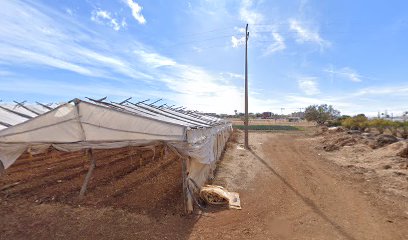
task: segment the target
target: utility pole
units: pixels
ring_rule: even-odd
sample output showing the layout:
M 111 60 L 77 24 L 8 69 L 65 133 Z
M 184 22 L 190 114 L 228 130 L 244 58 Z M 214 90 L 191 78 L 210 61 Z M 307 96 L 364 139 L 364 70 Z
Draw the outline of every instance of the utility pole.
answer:
M 249 119 L 248 112 L 248 64 L 247 59 L 248 41 L 249 35 L 248 28 L 248 24 L 246 24 L 246 33 L 245 40 L 246 38 L 245 49 L 245 124 L 245 140 L 244 144 L 246 149 L 249 150 L 248 135 Z

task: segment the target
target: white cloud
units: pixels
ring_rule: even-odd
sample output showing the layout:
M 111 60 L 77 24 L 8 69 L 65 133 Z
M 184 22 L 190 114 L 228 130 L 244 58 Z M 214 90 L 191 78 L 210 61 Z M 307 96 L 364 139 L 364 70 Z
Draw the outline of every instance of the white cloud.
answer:
M 111 13 L 105 10 L 93 10 L 91 14 L 91 20 L 97 23 L 101 24 L 105 24 L 111 27 L 116 31 L 119 31 L 122 27 L 126 27 L 126 23 L 123 19 L 120 25 L 118 22 L 118 20 L 111 16 Z
M 242 101 L 236 101 L 242 98 L 243 91 L 227 80 L 242 76 L 234 75 L 220 77 L 219 73 L 214 73 L 198 66 L 180 63 L 173 59 L 162 55 L 153 49 L 134 40 L 125 37 L 117 42 L 111 42 L 109 34 L 100 34 L 76 22 L 74 18 L 67 16 L 59 16 L 59 12 L 40 5 L 23 4 L 16 1 L 0 1 L 0 25 L 4 26 L 0 30 L 0 62 L 6 66 L 20 66 L 48 69 L 61 69 L 84 76 L 97 77 L 99 82 L 110 83 L 113 79 L 121 82 L 121 89 L 141 89 L 133 93 L 139 98 L 145 97 L 144 92 L 151 94 L 156 90 L 155 96 L 170 99 L 176 103 L 185 105 L 190 108 L 211 112 L 224 112 L 235 109 L 242 109 Z M 15 77 L 22 85 L 27 84 L 25 91 L 38 95 L 54 95 L 48 92 L 51 88 L 32 88 L 38 81 L 28 76 L 25 81 L 24 74 Z M 77 83 L 71 83 L 65 82 L 59 85 L 56 79 L 54 86 L 62 86 L 73 91 L 58 91 L 65 96 L 70 96 L 74 97 L 78 94 L 92 95 L 92 91 L 76 90 Z M 110 86 L 101 88 L 95 87 L 95 94 L 121 94 L 129 96 L 129 91 L 120 91 L 116 88 L 117 93 L 106 91 Z M 107 12 L 94 13 L 101 20 L 108 20 L 113 16 Z M 22 92 L 13 85 L 7 91 Z M 95 79 L 90 78 L 89 83 Z M 6 91 L 2 86 L 1 91 Z
M 298 79 L 298 86 L 302 92 L 303 91 L 306 95 L 315 95 L 320 93 L 320 91 L 318 87 L 316 78 L 314 77 L 300 77 L 302 78 Z
M 134 63 L 126 61 L 126 56 L 118 51 L 114 52 L 115 45 L 103 39 L 109 36 L 102 36 L 79 23 L 69 16 L 64 16 L 57 12 L 53 11 L 46 7 L 39 8 L 40 4 L 34 6 L 29 3 L 23 3 L 16 1 L 0 1 L 0 13 L 2 16 L 0 19 L 0 62 L 10 65 L 16 65 L 21 64 L 27 67 L 33 66 L 38 67 L 51 67 L 65 70 L 88 76 L 96 77 L 111 78 L 118 73 L 127 78 L 146 79 L 151 78 L 140 69 L 136 69 Z M 99 13 L 100 18 L 110 16 L 105 13 Z
M 253 0 L 242 0 L 240 4 L 239 11 L 239 15 L 241 20 L 251 26 L 255 24 L 259 24 L 264 18 L 262 14 L 252 9 L 253 4 Z M 246 29 L 241 27 L 234 27 L 234 29 L 239 35 L 239 37 L 235 36 L 231 36 L 231 43 L 233 48 L 236 48 L 240 46 L 245 45 L 245 39 Z M 256 34 L 255 33 L 252 37 L 252 32 L 251 34 L 251 38 L 256 36 Z
M 363 88 L 352 94 L 352 96 L 363 96 L 370 95 L 379 96 L 383 95 L 392 97 L 393 96 L 404 96 L 408 97 L 408 87 L 407 85 L 403 85 L 401 86 L 396 86 L 398 87 L 393 86 L 389 87 L 379 87 Z
M 278 32 L 278 26 L 274 24 L 268 24 L 268 22 L 264 15 L 259 11 L 257 9 L 255 5 L 255 0 L 242 0 L 239 9 L 239 13 L 240 19 L 249 25 L 250 38 L 249 43 L 256 47 L 264 49 L 264 56 L 266 56 L 285 49 L 286 48 L 285 39 Z M 241 27 L 234 27 L 234 29 L 240 37 L 234 36 L 231 39 L 231 43 L 233 48 L 235 48 L 245 44 L 245 35 L 246 29 Z M 261 42 L 268 42 L 271 40 L 271 36 L 273 41 L 271 44 L 258 44 Z M 257 3 L 262 5 L 262 0 Z
M 224 77 L 224 76 L 230 78 L 241 79 L 241 80 L 245 79 L 245 76 L 243 74 L 239 74 L 230 72 L 224 72 L 219 74 Z
M 262 14 L 253 9 L 252 10 L 253 4 L 253 0 L 242 0 L 241 3 L 239 12 L 241 20 L 249 24 L 250 25 L 258 24 L 263 21 L 264 17 Z
M 239 47 L 240 46 L 245 45 L 245 36 L 244 36 L 240 38 L 238 38 L 234 36 L 232 36 L 231 39 L 232 47 L 235 48 Z
M 11 72 L 3 70 L 0 70 L 0 76 L 2 77 L 6 76 L 10 76 L 15 75 Z
M 100 10 L 99 10 L 95 12 L 95 15 L 98 19 L 99 17 L 101 18 L 110 20 L 111 18 L 110 13 L 106 11 Z
M 129 7 L 131 8 L 132 14 L 132 15 L 136 21 L 137 21 L 141 24 L 145 24 L 146 23 L 146 19 L 144 17 L 141 13 L 141 12 L 143 8 L 137 3 L 132 0 L 127 0 L 126 2 Z
M 197 109 L 208 112 L 223 112 L 234 109 L 241 108 L 241 103 L 235 100 L 242 98 L 242 91 L 234 85 L 226 82 L 223 78 L 200 67 L 192 65 L 178 63 L 172 59 L 164 57 L 156 53 L 145 50 L 137 52 L 141 60 L 145 63 L 145 67 L 152 68 L 156 67 L 153 74 L 169 91 L 165 93 L 163 91 L 161 95 L 166 95 L 174 101 L 181 103 L 185 106 L 192 109 Z M 164 66 L 159 68 L 156 66 Z M 218 104 L 222 102 L 224 104 Z
M 65 10 L 68 15 L 73 16 L 73 12 L 72 9 L 68 8 L 65 9 Z
M 246 32 L 245 28 L 241 27 L 234 27 L 234 30 L 240 33 L 245 34 L 245 30 Z
M 95 71 L 90 70 L 89 68 L 83 67 L 77 64 L 71 63 L 67 61 L 49 56 L 43 54 L 21 49 L 10 47 L 5 46 L 0 44 L 0 50 L 4 52 L 0 58 L 9 57 L 11 62 L 20 62 L 18 61 L 27 62 L 33 62 L 38 65 L 45 65 L 61 69 L 67 70 L 81 74 L 91 76 L 100 76 L 100 74 Z M 26 59 L 18 60 L 16 59 L 22 56 Z
M 332 44 L 329 41 L 325 40 L 320 36 L 318 32 L 307 28 L 302 25 L 300 21 L 292 19 L 290 20 L 289 21 L 290 29 L 294 31 L 297 35 L 297 39 L 296 39 L 299 43 L 310 42 L 318 44 L 321 48 L 322 49 L 326 47 L 328 47 Z
M 150 67 L 157 68 L 167 66 L 172 66 L 176 65 L 176 62 L 175 61 L 171 59 L 160 55 L 156 53 L 145 51 L 147 50 L 140 49 L 138 49 L 133 51 L 140 59 L 142 61 L 148 64 L 149 64 Z
M 127 27 L 127 23 L 125 18 L 122 18 L 121 25 L 124 29 L 125 28 Z
M 363 77 L 359 74 L 353 69 L 349 67 L 344 67 L 338 70 L 337 70 L 332 66 L 328 67 L 330 68 L 323 70 L 333 75 L 331 76 L 333 79 L 334 75 L 335 75 L 341 78 L 349 80 L 353 82 L 361 82 Z
M 283 37 L 279 34 L 275 32 L 273 33 L 272 34 L 273 38 L 275 42 L 269 45 L 266 50 L 264 55 L 269 55 L 274 53 L 280 51 L 284 50 L 286 47 L 286 45 Z
M 301 107 L 303 108 L 310 105 L 321 104 L 325 104 L 332 105 L 336 108 L 342 108 L 349 107 L 353 106 L 353 104 L 348 102 L 342 101 L 343 100 L 338 98 L 332 97 L 320 97 L 318 98 L 314 97 L 310 97 L 291 95 L 289 95 L 284 98 L 284 100 L 286 104 L 284 105 L 294 109 Z
M 193 46 L 192 48 L 195 52 L 199 53 L 203 52 L 203 49 L 201 47 Z
M 42 80 L 24 79 L 13 79 L 13 85 L 11 85 L 6 82 L 0 82 L 0 87 L 1 91 L 23 94 L 34 94 L 40 96 L 54 96 L 60 101 L 67 101 L 73 98 L 82 97 L 104 97 L 102 96 L 117 97 L 122 99 L 139 94 L 147 92 L 136 89 L 124 89 L 105 84 L 95 83 L 80 83 L 72 84 L 40 79 Z
M 387 109 L 390 113 L 392 112 L 396 115 L 400 114 L 404 111 L 406 111 L 406 107 L 403 103 L 408 102 L 408 85 L 404 84 L 399 86 L 393 86 L 371 87 L 359 89 L 354 92 L 339 95 L 333 94 L 322 94 L 317 97 L 308 97 L 292 95 L 282 96 L 282 102 L 278 103 L 286 107 L 293 108 L 305 107 L 314 104 L 326 104 L 333 105 L 335 108 L 340 110 L 342 114 L 353 115 L 361 113 L 364 113 L 369 116 L 376 116 L 378 111 L 383 111 Z

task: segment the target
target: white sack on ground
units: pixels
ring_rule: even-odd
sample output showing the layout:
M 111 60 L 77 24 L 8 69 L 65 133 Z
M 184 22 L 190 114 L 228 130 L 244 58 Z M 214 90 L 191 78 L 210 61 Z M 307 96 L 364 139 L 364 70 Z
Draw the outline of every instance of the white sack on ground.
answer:
M 221 186 L 211 185 L 207 185 L 203 187 L 202 187 L 200 191 L 200 197 L 208 203 L 211 204 L 221 205 L 228 204 L 229 208 L 232 209 L 241 209 L 239 194 L 235 192 L 230 192 Z

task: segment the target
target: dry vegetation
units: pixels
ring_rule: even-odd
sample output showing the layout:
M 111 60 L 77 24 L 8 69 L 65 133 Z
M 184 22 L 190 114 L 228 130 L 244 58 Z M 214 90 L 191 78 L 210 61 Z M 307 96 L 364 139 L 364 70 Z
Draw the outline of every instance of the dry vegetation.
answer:
M 363 131 L 367 131 L 374 130 L 379 133 L 382 134 L 388 131 L 391 134 L 396 137 L 400 137 L 406 139 L 408 138 L 408 122 L 396 122 L 384 119 L 375 119 L 369 120 L 363 115 L 357 115 L 357 116 L 344 119 L 339 122 L 343 126 L 348 129 L 353 129 Z
M 408 141 L 397 138 L 391 135 L 381 134 L 375 131 L 370 132 L 348 131 L 342 128 L 329 128 L 329 130 L 325 129 L 319 133 L 317 137 L 313 139 L 316 143 L 316 148 L 323 150 L 324 154 L 328 159 L 333 161 L 340 165 L 351 169 L 357 174 L 363 175 L 367 181 L 377 181 L 381 186 L 381 190 L 389 194 L 394 194 L 408 198 Z

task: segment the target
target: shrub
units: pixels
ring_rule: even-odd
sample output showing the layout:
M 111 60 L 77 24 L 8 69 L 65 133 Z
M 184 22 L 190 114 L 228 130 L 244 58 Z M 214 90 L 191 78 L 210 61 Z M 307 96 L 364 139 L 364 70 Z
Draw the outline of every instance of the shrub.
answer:
M 380 134 L 383 134 L 385 130 L 389 124 L 388 122 L 389 122 L 388 120 L 380 119 L 374 119 L 369 121 L 369 126 L 374 128 L 377 129 Z
M 369 126 L 368 121 L 368 119 L 364 114 L 360 114 L 353 117 L 354 121 L 355 124 L 357 128 L 358 128 L 362 131 L 365 131 L 368 126 Z
M 398 122 L 388 121 L 387 126 L 387 127 L 391 132 L 393 136 L 397 137 L 399 124 Z
M 350 117 L 345 119 L 342 121 L 342 126 L 348 129 L 351 129 L 354 125 L 354 123 L 353 118 Z
M 336 120 L 331 120 L 327 121 L 327 124 L 325 124 L 329 127 L 337 127 L 342 125 L 342 121 L 339 119 L 334 119 Z
M 367 118 L 364 114 L 360 114 L 353 117 L 349 117 L 343 120 L 342 122 L 342 126 L 349 129 L 356 128 L 362 131 L 364 131 L 369 127 L 369 123 Z
M 323 104 L 321 105 L 312 105 L 306 108 L 305 111 L 304 116 L 307 121 L 316 121 L 318 125 L 322 125 L 327 122 L 327 121 L 336 119 L 340 114 L 340 112 L 339 111 L 334 109 L 331 105 Z
M 397 123 L 400 130 L 400 134 L 402 138 L 407 139 L 408 137 L 408 122 L 399 122 Z

